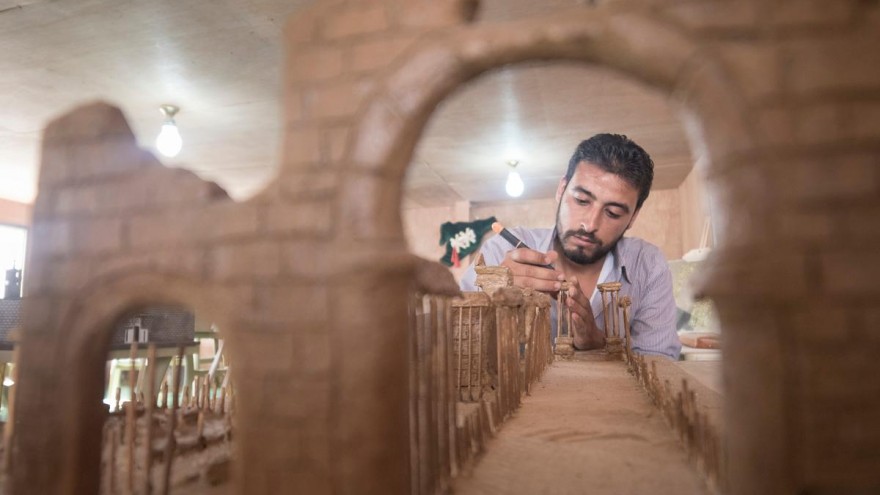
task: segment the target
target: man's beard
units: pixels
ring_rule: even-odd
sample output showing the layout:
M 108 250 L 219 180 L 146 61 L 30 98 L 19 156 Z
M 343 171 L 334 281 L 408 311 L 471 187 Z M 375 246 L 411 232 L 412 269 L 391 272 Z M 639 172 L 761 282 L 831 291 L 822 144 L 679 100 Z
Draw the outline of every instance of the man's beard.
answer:
M 582 229 L 577 230 L 568 230 L 563 233 L 557 233 L 557 241 L 562 249 L 564 256 L 575 264 L 586 265 L 595 263 L 604 257 L 616 245 L 620 238 L 616 239 L 609 245 L 605 245 L 591 233 L 589 233 Z M 589 240 L 595 244 L 595 250 L 590 254 L 585 251 L 585 247 L 581 246 L 567 247 L 565 243 L 567 239 L 575 236 L 581 237 Z
M 557 212 L 557 223 L 556 228 L 557 236 L 556 240 L 563 252 L 564 256 L 575 264 L 584 265 L 592 264 L 604 258 L 616 245 L 622 237 L 622 235 L 617 238 L 607 246 L 593 234 L 588 232 L 584 229 L 562 231 Z M 570 248 L 566 246 L 566 241 L 570 238 L 576 236 L 587 239 L 595 245 L 595 251 L 591 254 L 586 252 L 584 247 L 576 246 Z

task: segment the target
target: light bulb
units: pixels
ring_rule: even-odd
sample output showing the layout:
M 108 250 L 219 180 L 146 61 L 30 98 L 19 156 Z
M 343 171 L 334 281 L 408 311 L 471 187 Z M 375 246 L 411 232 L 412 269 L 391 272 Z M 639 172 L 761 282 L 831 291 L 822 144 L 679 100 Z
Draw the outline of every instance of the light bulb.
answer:
M 512 197 L 518 197 L 522 195 L 524 191 L 524 183 L 519 173 L 512 169 L 509 174 L 507 179 L 505 188 L 508 195 Z
M 156 147 L 160 153 L 167 157 L 175 157 L 180 151 L 182 147 L 182 140 L 178 129 L 176 125 L 173 121 L 166 121 L 162 126 L 161 130 L 156 140 Z

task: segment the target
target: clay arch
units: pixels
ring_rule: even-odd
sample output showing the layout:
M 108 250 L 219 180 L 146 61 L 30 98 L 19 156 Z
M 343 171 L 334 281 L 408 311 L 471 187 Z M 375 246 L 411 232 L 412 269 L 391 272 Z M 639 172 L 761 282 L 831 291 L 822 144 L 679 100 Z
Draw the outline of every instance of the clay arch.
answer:
M 686 134 L 712 200 L 713 228 L 724 235 L 716 236 L 716 248 L 701 280 L 702 294 L 716 299 L 730 297 L 731 284 L 723 282 L 736 267 L 738 253 L 768 231 L 773 220 L 733 194 L 724 184 L 742 179 L 738 174 L 754 175 L 754 171 L 742 172 L 743 166 L 761 155 L 760 145 L 745 98 L 720 57 L 677 28 L 645 13 L 623 13 L 601 9 L 579 9 L 551 16 L 501 24 L 463 26 L 423 40 L 395 65 L 360 112 L 355 127 L 334 209 L 338 222 L 332 250 L 352 258 L 351 241 L 382 247 L 382 254 L 407 252 L 400 213 L 404 176 L 422 133 L 438 104 L 460 87 L 490 70 L 517 63 L 537 61 L 577 62 L 612 69 L 668 96 L 680 109 Z M 732 453 L 728 469 L 733 477 L 755 462 L 751 445 L 758 443 L 773 421 L 753 427 L 748 414 L 725 405 L 724 422 L 731 430 L 751 429 L 728 447 Z M 362 250 L 358 270 L 363 278 L 372 277 L 388 281 L 395 280 L 399 270 L 408 270 L 409 257 L 397 256 L 390 265 L 377 266 L 370 250 Z M 743 365 L 739 341 L 728 340 L 722 373 Z M 403 338 L 405 326 L 388 315 L 377 316 L 373 324 Z M 760 462 L 774 463 L 780 439 L 765 441 Z M 771 197 L 766 181 L 749 180 L 756 197 Z M 763 370 L 752 375 L 764 377 L 776 387 L 781 376 Z M 775 405 L 764 412 L 775 421 L 781 417 L 784 409 Z M 732 323 L 719 314 L 723 328 Z M 741 384 L 726 384 L 727 392 Z
M 500 25 L 477 25 L 451 31 L 445 36 L 425 42 L 385 79 L 385 85 L 363 110 L 354 134 L 347 174 L 380 178 L 369 195 L 358 194 L 364 202 L 339 201 L 337 206 L 343 231 L 354 233 L 360 240 L 403 239 L 399 210 L 404 176 L 420 136 L 438 104 L 460 87 L 490 70 L 517 63 L 536 61 L 572 61 L 606 67 L 644 83 L 666 95 L 679 105 L 691 147 L 702 159 L 699 164 L 703 177 L 721 175 L 739 157 L 753 152 L 756 141 L 743 110 L 745 106 L 738 87 L 730 83 L 722 62 L 681 31 L 646 15 L 578 9 L 572 12 Z
M 232 300 L 219 291 L 179 275 L 151 272 L 135 272 L 117 278 L 111 275 L 91 283 L 92 290 L 83 290 L 84 296 L 74 303 L 65 318 L 69 323 L 67 344 L 60 354 L 59 368 L 65 370 L 71 383 L 76 383 L 78 387 L 64 389 L 60 401 L 68 407 L 66 420 L 73 426 L 63 429 L 65 437 L 61 439 L 62 463 L 61 483 L 63 493 L 98 493 L 100 478 L 101 438 L 93 433 L 103 429 L 104 413 L 99 407 L 104 386 L 104 368 L 110 345 L 110 339 L 116 323 L 126 314 L 148 306 L 169 305 L 185 307 L 211 316 L 228 338 L 231 320 L 228 309 L 233 307 Z

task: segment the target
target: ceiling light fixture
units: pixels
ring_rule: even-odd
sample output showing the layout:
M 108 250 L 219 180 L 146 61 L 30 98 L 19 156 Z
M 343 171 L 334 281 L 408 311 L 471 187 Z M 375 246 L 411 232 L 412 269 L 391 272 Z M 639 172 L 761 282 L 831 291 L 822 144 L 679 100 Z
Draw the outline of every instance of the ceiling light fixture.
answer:
M 160 132 L 156 140 L 156 147 L 161 154 L 167 157 L 176 157 L 182 148 L 182 140 L 177 126 L 174 120 L 174 116 L 179 112 L 179 107 L 172 105 L 160 105 L 160 112 L 164 115 L 165 119 Z
M 522 195 L 524 191 L 524 183 L 520 175 L 516 170 L 516 168 L 519 162 L 515 160 L 511 160 L 507 162 L 511 169 L 508 175 L 505 188 L 507 194 L 512 197 L 518 197 Z

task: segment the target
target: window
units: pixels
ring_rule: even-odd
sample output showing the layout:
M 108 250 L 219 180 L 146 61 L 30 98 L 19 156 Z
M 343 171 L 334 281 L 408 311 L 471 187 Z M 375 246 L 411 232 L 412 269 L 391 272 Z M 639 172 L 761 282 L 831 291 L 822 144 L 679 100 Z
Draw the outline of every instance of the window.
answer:
M 27 229 L 23 227 L 6 225 L 0 224 L 0 276 L 5 282 L 6 271 L 14 267 L 19 269 L 23 268 L 25 261 L 27 237 Z M 2 282 L 0 282 L 0 298 L 3 298 Z

